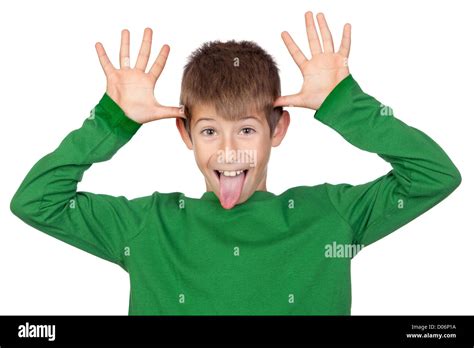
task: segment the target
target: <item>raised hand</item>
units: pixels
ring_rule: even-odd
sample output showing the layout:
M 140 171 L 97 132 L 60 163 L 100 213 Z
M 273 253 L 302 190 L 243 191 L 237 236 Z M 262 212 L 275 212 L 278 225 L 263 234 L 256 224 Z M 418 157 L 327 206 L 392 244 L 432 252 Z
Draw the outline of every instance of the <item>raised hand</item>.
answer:
M 332 36 L 327 24 L 323 13 L 318 13 L 316 17 L 322 37 L 323 49 L 315 26 L 312 12 L 308 11 L 305 15 L 306 29 L 312 58 L 308 60 L 301 50 L 296 44 L 288 32 L 284 31 L 282 34 L 282 38 L 287 48 L 293 59 L 298 66 L 304 78 L 303 85 L 299 93 L 280 97 L 275 101 L 274 106 L 294 106 L 303 107 L 315 110 L 319 109 L 323 101 L 337 84 L 349 75 L 348 58 L 350 50 L 351 36 L 351 25 L 347 22 L 344 27 L 342 40 L 338 52 L 334 52 Z
M 158 103 L 154 95 L 154 90 L 156 82 L 162 71 L 165 65 L 170 49 L 169 45 L 163 45 L 158 56 L 149 71 L 145 72 L 148 62 L 150 54 L 152 41 L 152 32 L 151 28 L 145 28 L 142 43 L 134 68 L 130 68 L 130 56 L 129 51 L 130 37 L 129 30 L 123 29 L 121 35 L 120 58 L 120 68 L 116 69 L 110 61 L 101 43 L 97 42 L 95 46 L 102 67 L 107 79 L 107 87 L 106 92 L 122 109 L 129 118 L 141 124 L 159 119 L 180 117 L 185 118 L 184 112 L 181 108 L 177 107 L 164 106 Z

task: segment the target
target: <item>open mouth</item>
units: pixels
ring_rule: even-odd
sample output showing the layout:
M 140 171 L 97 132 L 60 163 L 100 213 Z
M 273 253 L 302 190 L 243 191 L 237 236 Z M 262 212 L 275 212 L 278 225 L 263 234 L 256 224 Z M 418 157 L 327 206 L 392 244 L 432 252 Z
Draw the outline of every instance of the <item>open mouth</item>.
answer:
M 248 172 L 248 169 L 245 169 L 241 170 L 226 171 L 222 170 L 214 170 L 214 172 L 219 180 L 221 175 L 223 175 L 229 177 L 233 177 L 238 176 L 244 174 L 242 175 L 246 176 Z
M 214 174 L 216 175 L 218 187 L 218 194 L 220 202 L 223 208 L 230 209 L 237 204 L 239 200 L 242 193 L 243 188 L 247 180 L 247 174 L 250 169 L 242 169 L 238 170 L 213 170 Z

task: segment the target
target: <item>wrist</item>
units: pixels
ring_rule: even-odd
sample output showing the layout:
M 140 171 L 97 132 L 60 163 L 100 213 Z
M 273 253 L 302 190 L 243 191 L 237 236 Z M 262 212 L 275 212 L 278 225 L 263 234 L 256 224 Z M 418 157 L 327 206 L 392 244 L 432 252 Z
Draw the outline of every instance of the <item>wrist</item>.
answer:
M 358 87 L 358 85 L 351 74 L 349 74 L 335 86 L 327 96 L 319 107 L 314 114 L 314 118 L 321 120 L 325 119 L 331 115 L 333 110 L 342 104 L 347 104 L 349 103 L 347 98 L 350 98 L 352 88 Z
M 122 130 L 125 134 L 132 135 L 141 127 L 141 123 L 139 123 L 127 116 L 125 112 L 117 102 L 113 99 L 110 96 L 106 91 L 100 100 L 99 104 L 106 112 L 106 120 L 111 128 L 118 128 Z
M 312 95 L 307 104 L 310 109 L 317 111 L 322 105 L 327 98 L 334 90 L 338 85 L 350 75 L 349 71 L 346 71 L 337 75 L 335 79 L 325 85 L 329 87 L 316 91 L 318 92 Z

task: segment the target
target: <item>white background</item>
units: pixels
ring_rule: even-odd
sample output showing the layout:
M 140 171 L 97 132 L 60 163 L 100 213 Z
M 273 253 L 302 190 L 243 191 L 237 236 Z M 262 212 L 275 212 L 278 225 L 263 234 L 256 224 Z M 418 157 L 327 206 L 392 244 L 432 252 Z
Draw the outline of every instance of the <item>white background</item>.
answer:
M 166 105 L 178 105 L 182 70 L 188 55 L 206 40 L 254 40 L 274 56 L 280 67 L 283 95 L 299 92 L 302 79 L 279 34 L 287 29 L 308 56 L 304 11 L 324 12 L 338 49 L 344 23 L 352 23 L 352 44 L 349 62 L 350 71 L 363 90 L 394 110 L 396 117 L 428 134 L 447 152 L 462 174 L 463 182 L 453 194 L 426 213 L 390 235 L 361 251 L 352 263 L 352 314 L 474 314 L 473 244 L 474 232 L 472 220 L 473 138 L 473 77 L 472 12 L 468 2 L 424 1 L 141 1 L 26 1 L 2 2 L 0 10 L 0 70 L 1 126 L 0 265 L 0 314 L 128 314 L 129 276 L 118 266 L 77 249 L 34 229 L 15 217 L 9 210 L 10 199 L 29 170 L 41 157 L 54 150 L 69 132 L 79 127 L 105 91 L 105 79 L 93 44 L 102 42 L 113 63 L 117 66 L 121 29 L 128 28 L 131 33 L 131 64 L 134 65 L 144 28 L 149 25 L 154 31 L 151 62 L 164 42 L 172 46 L 168 62 L 155 90 L 158 101 Z M 179 191 L 197 199 L 205 190 L 204 181 L 195 164 L 193 155 L 180 140 L 173 118 L 148 124 L 110 161 L 94 165 L 86 173 L 78 189 L 133 198 L 150 194 L 154 191 L 167 192 Z M 333 130 L 314 119 L 312 110 L 293 108 L 290 129 L 281 146 L 272 152 L 267 188 L 277 194 L 293 186 L 318 184 L 323 182 L 360 184 L 385 174 L 390 170 L 390 165 L 375 154 L 362 151 L 349 144 Z

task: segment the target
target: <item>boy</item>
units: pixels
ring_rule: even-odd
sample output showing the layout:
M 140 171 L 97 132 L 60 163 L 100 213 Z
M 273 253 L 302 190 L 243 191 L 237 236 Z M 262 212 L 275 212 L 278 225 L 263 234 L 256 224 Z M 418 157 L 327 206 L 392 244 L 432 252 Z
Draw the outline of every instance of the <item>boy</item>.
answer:
M 354 249 L 371 244 L 411 221 L 447 197 L 461 182 L 460 173 L 442 149 L 427 135 L 395 118 L 387 107 L 363 92 L 349 72 L 347 63 L 350 47 L 350 24 L 345 24 L 340 49 L 335 53 L 331 35 L 322 13 L 316 15 L 322 38 L 321 44 L 311 12 L 306 12 L 305 20 L 312 57 L 308 60 L 286 31 L 281 37 L 305 78 L 301 91 L 293 96 L 281 96 L 277 66 L 268 54 L 252 42 L 216 42 L 205 44 L 190 57 L 183 74 L 181 97 L 182 108 L 161 106 L 154 97 L 154 87 L 168 56 L 170 46 L 164 45 L 149 72 L 145 72 L 150 52 L 152 31 L 146 28 L 135 68 L 129 67 L 129 32 L 123 30 L 120 54 L 120 69 L 113 68 L 100 42 L 96 47 L 107 81 L 107 91 L 80 128 L 70 133 L 57 149 L 40 160 L 27 175 L 11 202 L 11 211 L 33 227 L 106 260 L 116 263 L 129 272 L 131 285 L 129 314 L 273 315 L 286 314 L 349 315 L 351 306 L 350 265 Z M 190 198 L 179 192 L 158 193 L 134 199 L 76 191 L 84 172 L 94 163 L 110 159 L 137 131 L 143 123 L 174 116 L 183 141 L 194 152 L 197 164 L 205 178 L 206 191 L 200 199 Z M 271 148 L 280 144 L 289 125 L 289 114 L 282 106 L 297 106 L 315 110 L 314 118 L 331 127 L 357 148 L 378 154 L 394 168 L 385 175 L 363 185 L 325 184 L 290 188 L 278 196 L 266 190 L 266 170 Z

